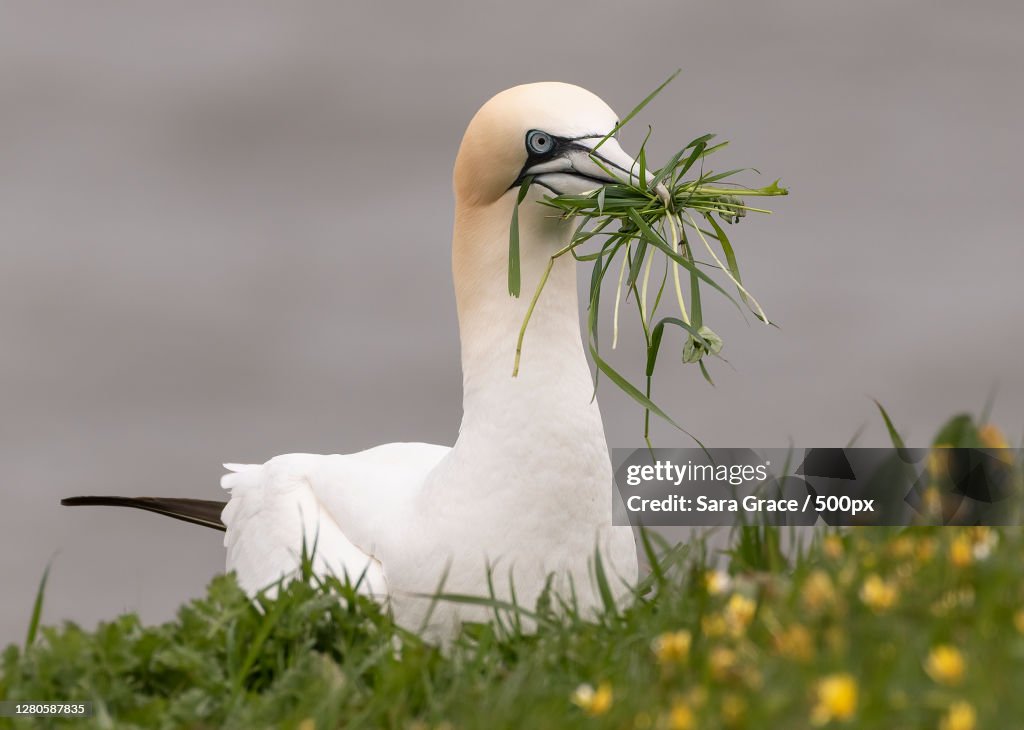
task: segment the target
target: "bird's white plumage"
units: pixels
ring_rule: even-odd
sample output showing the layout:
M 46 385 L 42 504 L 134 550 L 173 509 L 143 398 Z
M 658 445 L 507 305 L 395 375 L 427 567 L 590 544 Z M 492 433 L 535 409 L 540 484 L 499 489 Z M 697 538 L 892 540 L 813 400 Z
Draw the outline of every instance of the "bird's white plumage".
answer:
M 488 611 L 463 604 L 434 605 L 426 596 L 443 587 L 445 592 L 513 598 L 530 608 L 548 583 L 586 609 L 601 604 L 594 574 L 594 552 L 598 549 L 620 595 L 636 580 L 637 562 L 631 530 L 612 527 L 612 472 L 601 420 L 580 335 L 575 270 L 570 256 L 557 260 L 527 331 L 518 378 L 511 375 L 517 337 L 530 296 L 552 253 L 568 243 L 572 223 L 552 218 L 535 202 L 545 192 L 534 187 L 519 210 L 523 298 L 507 295 L 508 229 L 519 176 L 529 164 L 522 140 L 529 129 L 567 137 L 601 136 L 615 125 L 616 116 L 600 99 L 577 87 L 551 83 L 516 87 L 493 98 L 475 116 L 464 137 L 455 166 L 456 215 L 452 251 L 462 350 L 464 415 L 454 448 L 413 443 L 389 444 L 349 455 L 284 454 L 261 465 L 233 466 L 221 483 L 232 495 L 223 515 L 228 570 L 235 570 L 243 587 L 253 593 L 296 571 L 304 544 L 316 544 L 314 569 L 361 579 L 363 591 L 388 601 L 400 625 L 443 639 L 463 620 L 487 618 Z M 593 177 L 574 176 L 570 161 L 546 160 L 533 171 L 580 190 L 594 186 Z M 630 160 L 612 139 L 601 150 L 609 159 Z
M 394 443 L 347 455 L 286 454 L 259 465 L 224 464 L 230 473 L 221 478 L 221 486 L 231 492 L 231 499 L 221 515 L 226 527 L 225 542 L 228 568 L 236 571 L 243 589 L 254 593 L 293 573 L 300 563 L 304 547 L 313 558 L 315 571 L 360 580 L 360 591 L 386 600 L 389 590 L 373 544 L 357 547 L 347 538 L 332 515 L 332 492 L 345 489 L 354 500 L 360 494 L 365 505 L 358 518 L 371 521 L 376 515 L 385 520 L 392 505 L 420 487 L 427 473 L 450 448 L 420 443 Z

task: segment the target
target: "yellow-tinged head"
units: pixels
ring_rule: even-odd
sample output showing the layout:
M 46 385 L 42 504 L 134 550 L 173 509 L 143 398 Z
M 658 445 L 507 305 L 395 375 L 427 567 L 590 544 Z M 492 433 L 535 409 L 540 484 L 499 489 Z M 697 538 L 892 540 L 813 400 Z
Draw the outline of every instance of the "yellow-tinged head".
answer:
M 487 206 L 516 191 L 527 176 L 532 176 L 534 183 L 553 194 L 577 194 L 587 192 L 613 180 L 638 180 L 639 170 L 636 161 L 622 150 L 615 138 L 604 139 L 617 125 L 617 116 L 607 104 L 594 94 L 578 86 L 556 82 L 542 82 L 517 86 L 499 93 L 484 104 L 472 119 L 464 135 L 455 163 L 454 186 L 457 206 Z

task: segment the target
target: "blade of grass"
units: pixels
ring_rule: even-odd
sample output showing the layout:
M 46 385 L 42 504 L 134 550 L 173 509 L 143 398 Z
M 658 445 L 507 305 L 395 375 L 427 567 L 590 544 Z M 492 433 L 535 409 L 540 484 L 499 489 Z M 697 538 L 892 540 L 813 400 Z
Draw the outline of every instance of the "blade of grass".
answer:
M 617 613 L 616 603 L 612 594 L 605 570 L 603 560 L 600 549 L 595 549 L 594 554 L 594 562 L 595 576 L 600 596 L 606 613 L 614 617 Z
M 753 305 L 753 311 L 755 315 L 765 323 L 769 323 L 769 320 L 758 302 L 743 286 L 733 275 L 731 271 L 723 264 L 714 251 L 707 239 L 693 220 L 691 216 L 687 213 L 687 215 L 710 254 L 720 268 L 724 271 L 741 293 L 747 296 Z
M 532 176 L 526 176 L 523 181 L 518 193 L 510 225 L 509 242 L 508 289 L 510 295 L 519 298 L 521 289 L 520 254 L 519 227 L 519 207 L 525 198 L 529 188 L 533 181 Z
M 877 399 L 872 399 L 880 413 L 882 417 L 893 445 L 898 449 L 903 450 L 906 448 L 905 442 L 895 427 L 887 411 Z
M 607 140 L 615 136 L 615 134 L 633 118 L 669 84 L 680 74 L 682 69 L 680 68 L 673 73 L 660 85 L 646 97 L 615 125 L 612 130 L 595 145 L 593 149 L 595 151 L 601 147 Z
M 39 584 L 34 601 L 30 621 L 25 640 L 24 647 L 26 654 L 35 641 L 40 623 L 44 601 L 45 591 L 52 563 L 52 559 L 47 564 Z
M 616 349 L 618 341 L 619 329 L 619 314 L 621 298 L 627 264 L 629 260 L 630 247 L 628 243 L 624 257 L 623 258 L 616 288 L 613 319 L 613 327 L 612 350 Z
M 524 337 L 528 325 L 541 293 L 547 282 L 556 259 L 553 255 L 549 259 L 545 269 L 532 297 L 519 332 L 517 339 L 512 376 L 517 377 L 519 370 Z
M 734 250 L 728 237 L 723 228 L 714 220 L 710 214 L 706 214 L 705 218 L 710 224 L 714 230 L 717 239 L 722 248 L 730 271 L 737 282 L 742 282 L 737 259 Z M 751 303 L 743 289 L 737 289 L 740 295 L 745 304 L 753 310 Z

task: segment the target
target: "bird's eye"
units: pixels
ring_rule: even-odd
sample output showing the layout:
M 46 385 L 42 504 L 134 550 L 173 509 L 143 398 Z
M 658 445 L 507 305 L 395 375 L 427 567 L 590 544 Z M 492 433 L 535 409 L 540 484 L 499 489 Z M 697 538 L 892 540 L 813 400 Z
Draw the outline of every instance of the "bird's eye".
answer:
M 551 135 L 545 132 L 538 130 L 533 130 L 527 133 L 526 141 L 528 149 L 531 153 L 538 154 L 546 154 L 552 151 L 554 147 L 554 141 Z

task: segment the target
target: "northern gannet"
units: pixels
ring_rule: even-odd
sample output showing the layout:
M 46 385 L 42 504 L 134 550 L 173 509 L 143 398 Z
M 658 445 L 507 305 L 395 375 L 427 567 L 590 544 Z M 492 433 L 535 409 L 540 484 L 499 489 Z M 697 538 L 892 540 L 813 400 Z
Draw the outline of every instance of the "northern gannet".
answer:
M 617 598 L 626 594 L 637 579 L 637 556 L 631 528 L 612 526 L 613 474 L 602 422 L 581 337 L 574 261 L 566 255 L 557 259 L 527 329 L 518 375 L 511 376 L 516 343 L 530 297 L 511 297 L 508 292 L 509 224 L 523 180 L 534 179 L 519 209 L 522 291 L 532 292 L 552 254 L 569 243 L 574 224 L 536 203 L 546 194 L 587 193 L 616 176 L 636 179 L 636 164 L 610 134 L 618 124 L 616 115 L 598 96 L 571 84 L 548 82 L 517 86 L 495 95 L 474 115 L 463 137 L 454 168 L 455 217 L 452 250 L 452 266 L 460 332 L 464 415 L 454 447 L 417 443 L 393 443 L 346 455 L 287 454 L 258 465 L 225 465 L 229 472 L 220 482 L 230 493 L 229 502 L 150 498 L 82 497 L 64 500 L 65 504 L 112 504 L 136 507 L 225 530 L 226 565 L 247 592 L 255 593 L 296 572 L 304 544 L 315 545 L 314 570 L 362 579 L 360 589 L 389 604 L 399 625 L 442 640 L 463 620 L 487 620 L 488 609 L 422 597 L 437 592 L 487 596 L 492 588 L 498 599 L 510 600 L 512 584 L 518 604 L 531 609 L 552 576 L 552 591 L 574 598 L 583 612 L 602 605 L 593 567 L 597 547 Z

